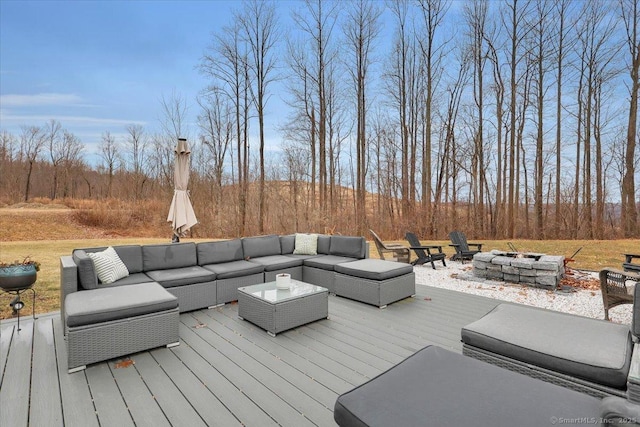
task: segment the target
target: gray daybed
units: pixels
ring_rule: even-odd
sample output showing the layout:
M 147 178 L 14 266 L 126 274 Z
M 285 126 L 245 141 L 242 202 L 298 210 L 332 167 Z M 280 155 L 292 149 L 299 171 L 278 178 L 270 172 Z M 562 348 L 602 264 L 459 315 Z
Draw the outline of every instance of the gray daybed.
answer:
M 538 427 L 566 424 L 584 426 L 603 425 L 605 421 L 635 426 L 640 418 L 640 407 L 618 397 L 611 397 L 603 400 L 519 374 L 434 346 L 424 348 L 375 378 L 338 397 L 334 409 L 334 419 L 340 427 L 389 426 L 399 427 L 428 426 L 506 426 Z
M 501 304 L 482 318 L 464 327 L 461 332 L 464 354 L 496 365 L 598 397 L 615 396 L 626 397 L 636 402 L 640 402 L 640 361 L 638 351 L 634 351 L 640 330 L 640 305 L 634 304 L 633 322 L 631 326 L 530 307 L 511 304 Z M 636 287 L 634 299 L 638 302 L 640 287 Z

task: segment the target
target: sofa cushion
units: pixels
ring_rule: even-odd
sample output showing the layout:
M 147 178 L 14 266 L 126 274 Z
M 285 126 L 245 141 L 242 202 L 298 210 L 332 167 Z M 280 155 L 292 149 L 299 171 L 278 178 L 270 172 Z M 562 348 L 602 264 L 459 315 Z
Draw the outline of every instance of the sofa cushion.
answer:
M 295 242 L 293 254 L 300 255 L 317 255 L 317 248 L 318 234 L 307 234 L 297 233 L 295 236 Z
M 297 259 L 289 256 L 281 255 L 271 255 L 273 256 L 268 256 L 256 258 L 252 258 L 248 261 L 262 265 L 264 267 L 264 271 L 274 271 L 289 268 L 295 267 L 303 265 L 303 260 Z
M 280 237 L 276 235 L 268 235 L 270 236 L 248 237 L 242 239 L 243 253 L 245 259 L 249 259 L 254 258 L 273 255 L 281 255 Z
M 86 251 L 82 249 L 77 249 L 72 252 L 72 257 L 78 269 L 78 278 L 80 287 L 86 290 L 95 289 L 98 287 L 98 277 L 92 259 L 88 256 Z
M 320 269 L 333 271 L 335 266 L 340 263 L 348 262 L 357 260 L 354 258 L 344 257 L 332 255 L 322 256 L 314 257 L 307 259 L 303 261 L 303 265 L 311 267 L 320 268 Z
M 334 410 L 334 418 L 339 426 L 396 426 L 400 427 L 433 425 L 452 426 L 511 426 L 534 427 L 554 424 L 560 420 L 575 420 L 572 425 L 590 425 L 589 421 L 600 419 L 599 402 L 597 398 L 519 374 L 434 346 L 429 346 L 419 351 L 380 375 L 338 397 Z
M 97 276 L 101 283 L 105 284 L 109 284 L 128 276 L 129 272 L 125 265 L 120 258 L 114 249 L 111 246 L 100 252 L 88 252 L 87 254 L 93 261 Z
M 323 254 L 327 255 L 331 253 L 330 252 L 331 236 L 327 235 L 318 235 L 317 249 L 317 253 L 319 254 Z
M 115 251 L 126 266 L 130 274 L 139 273 L 143 272 L 142 246 L 138 245 L 122 245 L 120 246 L 114 246 Z
M 226 279 L 245 276 L 262 273 L 264 272 L 264 266 L 260 264 L 243 260 L 242 260 L 225 263 L 206 265 L 202 267 L 215 273 L 218 280 Z
M 376 259 L 363 259 L 359 260 L 337 264 L 334 269 L 337 272 L 361 278 L 380 281 L 408 274 L 413 272 L 413 266 L 405 263 Z
M 284 256 L 290 257 L 296 259 L 298 259 L 303 261 L 307 259 L 319 257 L 324 256 L 322 255 L 316 254 L 318 255 L 304 255 L 292 254 L 288 254 Z
M 365 253 L 366 243 L 364 237 L 338 236 L 331 236 L 330 248 L 329 253 L 332 255 L 348 257 L 359 259 L 365 258 Z
M 150 271 L 146 272 L 149 277 L 166 288 L 208 282 L 215 280 L 216 274 L 211 271 L 199 266 L 190 266 L 192 267 L 175 268 L 171 269 Z
M 146 245 L 142 246 L 144 272 L 178 268 L 194 266 L 197 264 L 197 255 L 195 242 L 187 243 L 175 243 L 152 245 Z
M 292 254 L 295 248 L 295 235 L 291 234 L 292 235 L 286 235 L 280 236 L 281 252 L 281 254 Z
M 118 280 L 110 284 L 100 284 L 99 287 L 101 288 L 110 287 L 123 286 L 135 284 L 144 283 L 154 282 L 154 280 L 149 277 L 144 273 L 135 273 L 123 278 Z
M 554 371 L 585 379 L 596 383 L 619 388 L 625 388 L 629 370 L 633 342 L 628 325 L 623 325 L 557 312 L 530 307 L 507 304 L 500 304 L 482 318 L 464 327 L 461 332 L 463 343 L 517 360 Z
M 197 243 L 197 251 L 198 265 L 203 265 L 227 262 L 239 260 L 243 259 L 242 243 L 240 239 L 222 241 Z
M 120 258 L 127 268 L 130 274 L 143 272 L 142 247 L 139 245 L 120 245 L 113 247 Z M 91 248 L 82 248 L 86 253 L 104 251 L 108 247 L 93 247 Z
M 65 297 L 65 314 L 66 324 L 71 327 L 94 324 L 173 309 L 178 306 L 178 299 L 158 284 L 152 282 L 126 286 L 110 287 L 72 293 Z

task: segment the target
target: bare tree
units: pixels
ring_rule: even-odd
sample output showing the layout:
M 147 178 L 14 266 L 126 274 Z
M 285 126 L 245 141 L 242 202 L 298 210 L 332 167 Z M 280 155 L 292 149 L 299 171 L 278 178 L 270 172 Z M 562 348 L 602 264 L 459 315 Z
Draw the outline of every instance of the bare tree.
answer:
M 201 60 L 200 71 L 213 79 L 206 91 L 222 89 L 233 103 L 235 119 L 236 165 L 238 189 L 237 193 L 238 201 L 238 211 L 236 215 L 238 228 L 237 233 L 242 237 L 245 233 L 248 190 L 249 155 L 250 154 L 248 133 L 249 125 L 249 86 L 248 59 L 246 49 L 246 43 L 242 41 L 242 27 L 236 19 L 231 26 L 224 27 L 221 33 L 216 35 L 213 42 Z M 232 176 L 234 168 L 232 163 Z
M 65 197 L 72 195 L 73 181 L 73 170 L 77 171 L 83 167 L 82 153 L 84 149 L 84 144 L 72 133 L 65 130 L 62 136 L 62 148 L 60 165 L 62 170 L 62 196 Z
M 102 134 L 101 142 L 99 148 L 103 166 L 107 173 L 107 191 L 106 196 L 110 199 L 113 195 L 113 183 L 115 172 L 118 166 L 120 159 L 119 145 L 114 137 L 110 133 L 108 130 Z
M 30 194 L 32 182 L 32 175 L 35 164 L 46 142 L 46 138 L 45 134 L 41 128 L 36 126 L 24 126 L 21 128 L 20 143 L 20 152 L 24 157 L 28 165 L 26 179 L 24 198 L 24 202 L 28 201 Z
M 141 198 L 145 184 L 148 178 L 146 171 L 146 166 L 148 159 L 148 146 L 149 142 L 143 126 L 139 124 L 131 124 L 126 126 L 127 136 L 125 140 L 126 150 L 128 157 L 129 169 L 133 175 L 134 185 L 134 196 L 136 200 Z
M 628 67 L 630 78 L 629 118 L 628 119 L 625 155 L 624 153 L 625 165 L 622 186 L 622 228 L 625 237 L 636 237 L 640 235 L 636 202 L 635 169 L 636 143 L 638 136 L 638 98 L 640 90 L 640 0 L 620 0 L 620 12 L 626 32 L 626 42 L 629 49 L 629 63 Z
M 350 58 L 349 71 L 354 87 L 356 98 L 356 193 L 356 205 L 357 232 L 363 235 L 366 231 L 366 204 L 365 200 L 366 188 L 366 177 L 368 156 L 366 127 L 367 123 L 367 112 L 369 104 L 367 98 L 367 86 L 370 79 L 369 73 L 373 57 L 373 44 L 380 31 L 380 20 L 381 11 L 372 0 L 356 0 L 350 5 L 344 30 L 348 45 Z
M 259 152 L 260 172 L 259 185 L 259 200 L 258 233 L 263 234 L 265 226 L 265 152 L 265 111 L 268 98 L 268 86 L 275 78 L 275 63 L 274 48 L 279 36 L 277 32 L 278 25 L 274 4 L 256 0 L 249 0 L 244 5 L 243 13 L 237 18 L 243 30 L 245 38 L 249 48 L 248 57 L 249 72 L 253 75 L 251 91 L 258 118 L 260 147 Z
M 159 122 L 164 133 L 176 145 L 178 138 L 188 138 L 187 118 L 188 110 L 187 100 L 178 92 L 173 91 L 167 96 L 163 94 L 160 99 L 161 115 Z
M 52 119 L 43 126 L 43 132 L 45 133 L 46 143 L 53 171 L 50 194 L 50 199 L 54 200 L 57 195 L 59 167 L 63 159 L 63 131 L 60 122 Z

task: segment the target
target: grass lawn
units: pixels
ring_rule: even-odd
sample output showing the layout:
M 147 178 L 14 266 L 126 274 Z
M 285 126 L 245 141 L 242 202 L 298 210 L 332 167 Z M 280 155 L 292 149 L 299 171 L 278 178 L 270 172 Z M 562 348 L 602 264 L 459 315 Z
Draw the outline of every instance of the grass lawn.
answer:
M 37 294 L 36 313 L 44 313 L 59 310 L 60 305 L 59 296 L 59 258 L 63 255 L 69 255 L 74 248 L 129 244 L 169 243 L 167 238 L 124 238 L 120 239 L 49 240 L 6 242 L 0 243 L 0 261 L 9 262 L 29 256 L 42 264 L 35 287 Z M 577 250 L 582 247 L 581 251 L 576 255 L 574 263 L 570 264 L 572 268 L 597 271 L 606 266 L 620 268 L 623 261 L 622 253 L 640 253 L 640 240 L 606 240 L 602 241 L 580 240 L 552 240 L 544 241 L 522 240 L 512 240 L 513 245 L 520 251 L 563 255 L 568 258 Z M 12 297 L 6 294 L 0 294 L 0 319 L 12 317 L 9 303 Z M 506 241 L 499 241 L 484 240 L 483 250 L 499 249 L 510 250 Z M 442 244 L 445 252 L 449 255 L 454 253 L 453 248 L 448 247 L 449 241 L 422 241 L 426 244 Z M 21 314 L 26 315 L 31 312 L 31 296 L 29 292 L 24 298 L 25 306 Z M 370 257 L 378 258 L 374 243 L 370 242 Z M 407 245 L 405 241 L 394 242 Z M 182 241 L 197 241 L 189 238 Z

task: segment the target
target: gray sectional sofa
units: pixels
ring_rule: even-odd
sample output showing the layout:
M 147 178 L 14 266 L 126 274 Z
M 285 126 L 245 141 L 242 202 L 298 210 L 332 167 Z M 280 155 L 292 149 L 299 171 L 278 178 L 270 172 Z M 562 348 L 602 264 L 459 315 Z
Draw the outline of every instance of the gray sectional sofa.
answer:
M 100 283 L 93 257 L 107 248 L 87 248 L 74 250 L 71 256 L 61 256 L 61 316 L 69 348 L 69 371 L 83 369 L 84 365 L 154 347 L 179 344 L 177 315 L 182 312 L 221 305 L 238 299 L 237 288 L 275 280 L 276 274 L 289 273 L 292 278 L 325 287 L 332 293 L 336 293 L 336 277 L 350 278 L 349 273 L 336 271 L 339 265 L 368 258 L 368 245 L 364 237 L 318 235 L 316 254 L 295 254 L 295 235 L 270 235 L 212 242 L 114 246 L 115 252 L 130 274 L 110 284 Z M 364 281 L 369 288 L 363 293 L 377 295 L 370 300 L 362 299 L 357 294 L 344 296 L 380 306 L 415 294 L 415 280 L 411 266 L 386 261 L 370 260 L 388 264 L 377 266 L 362 265 L 351 272 L 358 281 Z M 139 330 L 157 333 L 158 317 L 171 324 L 163 333 L 148 341 L 139 337 Z M 401 292 L 388 292 L 398 281 L 402 282 Z M 95 334 L 100 329 L 105 333 Z

